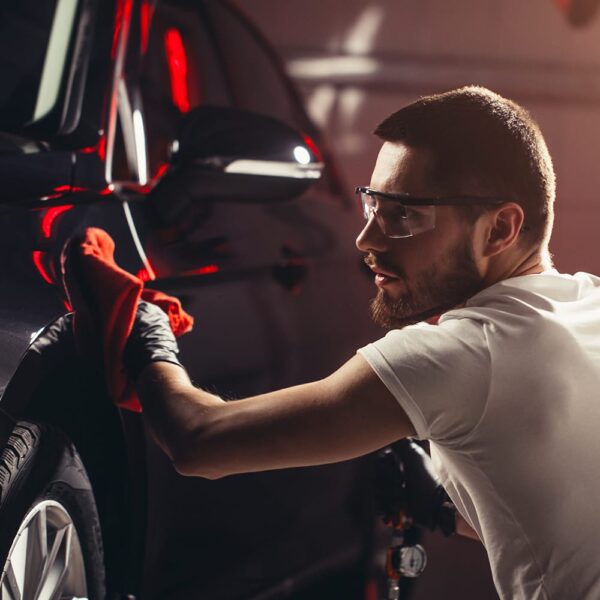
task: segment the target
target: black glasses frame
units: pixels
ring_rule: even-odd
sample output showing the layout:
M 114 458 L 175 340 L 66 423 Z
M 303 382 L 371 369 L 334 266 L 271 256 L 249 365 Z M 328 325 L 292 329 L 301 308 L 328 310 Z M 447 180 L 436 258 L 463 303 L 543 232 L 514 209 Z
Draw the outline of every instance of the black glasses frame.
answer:
M 493 197 L 461 196 L 442 198 L 428 198 L 416 197 L 409 194 L 401 194 L 380 192 L 369 187 L 362 186 L 358 186 L 354 189 L 356 194 L 366 194 L 374 197 L 378 196 L 387 199 L 397 201 L 408 206 L 449 206 L 453 205 L 460 206 L 488 204 L 490 205 L 499 204 L 507 201 L 505 198 Z

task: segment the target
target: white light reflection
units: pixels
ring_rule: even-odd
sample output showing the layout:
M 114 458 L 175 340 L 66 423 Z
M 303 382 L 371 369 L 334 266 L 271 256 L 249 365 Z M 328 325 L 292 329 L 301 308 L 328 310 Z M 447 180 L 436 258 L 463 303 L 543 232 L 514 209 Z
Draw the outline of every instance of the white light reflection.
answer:
M 36 331 L 31 333 L 29 342 L 30 344 L 34 342 L 37 337 L 44 331 L 45 327 L 46 326 L 42 327 Z
M 306 148 L 302 146 L 298 146 L 294 148 L 293 154 L 295 158 L 298 163 L 305 165 L 310 163 L 311 159 L 310 154 Z
M 134 139 L 137 160 L 139 183 L 144 186 L 148 180 L 146 153 L 146 146 L 144 124 L 141 113 L 137 108 L 133 112 L 133 117 Z
M 330 84 L 319 84 L 309 96 L 306 103 L 308 112 L 311 117 L 320 127 L 324 127 L 328 122 L 336 101 L 337 92 L 334 86 Z
M 356 88 L 346 88 L 340 93 L 339 100 L 339 107 L 341 116 L 347 129 L 352 130 L 355 122 L 366 99 L 366 94 L 364 89 Z
M 306 79 L 310 81 L 333 78 L 337 79 L 343 76 L 361 76 L 375 74 L 378 70 L 378 61 L 374 58 L 359 56 L 339 56 L 335 57 L 292 59 L 287 64 L 289 73 L 296 79 Z
M 366 7 L 353 26 L 348 32 L 345 40 L 343 44 L 343 49 L 350 54 L 369 54 L 375 46 L 375 39 L 381 28 L 384 18 L 384 9 L 380 6 L 371 6 Z
M 323 167 L 323 163 L 310 163 L 306 165 L 302 165 L 291 162 L 262 160 L 240 159 L 230 163 L 225 167 L 224 172 L 231 173 L 271 177 L 278 177 L 300 179 L 320 179 Z
M 43 67 L 41 80 L 35 107 L 32 122 L 40 119 L 48 114 L 56 104 L 60 90 L 60 84 L 66 64 L 67 53 L 72 34 L 74 22 L 78 4 L 76 0 L 59 0 L 56 7 Z

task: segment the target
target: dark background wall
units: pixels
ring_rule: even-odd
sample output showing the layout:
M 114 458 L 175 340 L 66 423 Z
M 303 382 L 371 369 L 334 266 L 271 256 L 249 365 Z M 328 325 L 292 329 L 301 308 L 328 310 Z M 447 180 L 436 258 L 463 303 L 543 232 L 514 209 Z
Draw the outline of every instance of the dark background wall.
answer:
M 385 0 L 371 1 L 349 0 L 237 0 L 236 4 L 252 17 L 275 45 L 303 93 L 310 114 L 323 129 L 337 157 L 348 187 L 368 183 L 379 144 L 370 132 L 383 117 L 421 95 L 473 83 L 484 85 L 525 105 L 540 123 L 554 158 L 558 179 L 557 221 L 551 248 L 558 268 L 567 271 L 587 270 L 600 273 L 597 230 L 600 223 L 600 169 L 597 164 L 600 153 L 600 17 L 581 29 L 570 26 L 553 0 Z

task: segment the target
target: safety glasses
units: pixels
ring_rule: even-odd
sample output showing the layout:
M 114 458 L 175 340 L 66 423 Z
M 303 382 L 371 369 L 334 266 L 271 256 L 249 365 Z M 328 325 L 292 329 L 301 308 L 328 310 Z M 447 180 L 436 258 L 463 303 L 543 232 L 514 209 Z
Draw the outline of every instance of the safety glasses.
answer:
M 379 192 L 368 187 L 359 186 L 354 190 L 360 199 L 364 217 L 368 222 L 373 215 L 382 231 L 388 238 L 406 238 L 435 229 L 435 207 L 442 205 L 466 206 L 471 205 L 488 205 L 499 204 L 507 200 L 495 197 L 485 197 L 463 196 L 443 198 L 426 198 L 416 197 L 406 194 L 395 194 Z

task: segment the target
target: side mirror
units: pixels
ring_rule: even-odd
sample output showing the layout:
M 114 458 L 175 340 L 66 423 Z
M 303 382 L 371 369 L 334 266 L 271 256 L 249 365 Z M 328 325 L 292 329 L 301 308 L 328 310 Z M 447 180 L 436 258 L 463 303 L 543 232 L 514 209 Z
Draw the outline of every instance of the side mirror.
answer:
M 184 196 L 188 201 L 215 200 L 230 201 L 272 201 L 288 199 L 298 196 L 322 175 L 323 165 L 315 151 L 298 132 L 278 120 L 262 115 L 236 109 L 210 106 L 202 106 L 191 111 L 184 117 L 178 138 L 174 143 L 170 167 L 151 193 L 151 198 L 159 202 L 162 197 Z

